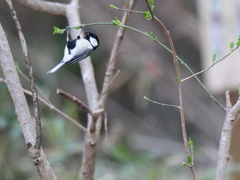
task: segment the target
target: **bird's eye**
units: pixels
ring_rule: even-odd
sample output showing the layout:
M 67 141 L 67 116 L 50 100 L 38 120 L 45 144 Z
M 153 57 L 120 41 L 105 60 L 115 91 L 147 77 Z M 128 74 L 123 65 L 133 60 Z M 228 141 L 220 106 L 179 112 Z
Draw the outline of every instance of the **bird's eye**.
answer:
M 77 39 L 80 39 L 80 36 L 78 34 Z

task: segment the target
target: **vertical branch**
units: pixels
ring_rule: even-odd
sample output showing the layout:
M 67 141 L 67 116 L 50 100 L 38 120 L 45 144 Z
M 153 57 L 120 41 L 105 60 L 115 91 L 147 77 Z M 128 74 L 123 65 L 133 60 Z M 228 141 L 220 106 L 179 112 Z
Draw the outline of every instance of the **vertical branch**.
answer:
M 188 144 L 188 140 L 187 135 L 185 118 L 184 109 L 183 97 L 183 93 L 182 79 L 180 70 L 178 60 L 173 42 L 170 34 L 168 30 L 164 24 L 154 15 L 150 6 L 147 0 L 145 0 L 146 3 L 150 13 L 151 13 L 152 19 L 152 20 L 156 20 L 160 26 L 163 30 L 165 34 L 170 45 L 170 48 L 172 52 L 174 62 L 177 75 L 178 86 L 179 92 L 180 110 L 181 124 L 183 137 L 184 145 L 187 156 L 191 156 L 190 150 Z M 196 179 L 195 171 L 193 165 L 191 166 L 189 166 L 191 170 L 193 177 L 194 180 Z
M 240 96 L 236 104 L 232 107 L 230 100 L 229 90 L 225 93 L 226 97 L 226 114 L 224 123 L 221 136 L 219 148 L 218 162 L 217 167 L 217 171 L 215 180 L 224 180 L 225 178 L 228 161 L 230 160 L 229 152 L 231 139 L 232 134 L 233 124 L 237 117 L 240 111 Z
M 104 107 L 108 96 L 108 89 L 109 85 L 114 77 L 114 73 L 116 60 L 116 57 L 124 35 L 125 29 L 124 27 L 120 27 L 118 30 L 110 56 L 110 57 L 105 75 L 102 92 L 101 95 L 99 102 L 99 106 L 102 107 Z M 125 11 L 121 20 L 122 24 L 125 25 L 129 18 L 129 13 L 126 11 Z M 132 10 L 134 6 L 136 1 L 135 0 L 131 0 L 130 2 L 129 0 L 129 4 L 127 9 Z
M 21 44 L 25 59 L 25 62 L 27 67 L 29 79 L 29 81 L 33 96 L 33 100 L 35 112 L 36 130 L 36 149 L 39 150 L 41 149 L 41 122 L 39 106 L 38 99 L 37 91 L 35 83 L 35 80 L 33 76 L 33 70 L 32 68 L 30 59 L 27 46 L 26 41 L 24 37 L 20 23 L 15 10 L 11 1 L 12 0 L 6 0 L 7 3 L 9 7 L 13 18 L 17 28 Z
M 190 150 L 189 150 L 187 134 L 186 127 L 185 116 L 184 111 L 183 94 L 183 88 L 181 80 L 182 80 L 181 74 L 177 57 L 173 42 L 169 32 L 163 23 L 155 16 L 154 15 L 154 19 L 159 23 L 163 30 L 167 38 L 170 45 L 170 47 L 172 51 L 175 67 L 177 75 L 178 82 L 179 94 L 180 108 L 181 124 L 183 137 L 185 150 L 187 154 L 187 156 L 191 156 Z M 191 170 L 193 177 L 194 180 L 196 179 L 195 171 L 193 166 L 189 166 Z
M 92 118 L 88 123 L 88 129 L 90 124 L 90 131 L 86 134 L 85 139 L 85 143 L 84 147 L 82 163 L 81 176 L 83 180 L 89 180 L 93 179 L 94 172 L 95 156 L 97 150 L 97 146 L 99 139 L 99 134 L 101 129 L 102 121 L 102 116 L 100 116 L 94 120 L 94 122 Z M 111 83 L 114 76 L 114 73 L 116 58 L 120 45 L 122 41 L 124 32 L 124 28 L 120 27 L 118 31 L 110 57 L 105 76 L 104 81 L 102 92 L 103 92 L 100 97 L 96 104 L 94 104 L 93 112 L 94 111 L 98 109 L 103 109 L 105 108 L 105 104 L 108 94 L 108 88 L 110 83 Z M 122 19 L 122 24 L 126 23 L 128 19 L 128 12 L 124 12 Z M 129 8 L 131 8 L 132 9 L 135 2 L 135 0 L 130 0 L 129 4 Z M 81 68 L 83 71 L 84 67 L 84 65 L 83 67 L 81 63 Z M 86 75 L 83 74 L 83 79 Z M 89 105 L 91 109 L 91 104 L 89 104 Z M 96 127 L 92 127 L 93 124 Z M 88 91 L 86 88 L 86 92 Z
M 23 92 L 22 88 L 14 62 L 6 36 L 0 23 L 0 58 L 1 64 L 8 88 L 14 104 L 15 110 L 17 117 L 22 129 L 26 144 L 28 145 L 28 151 L 31 157 L 39 175 L 41 179 L 50 180 L 56 180 L 58 179 L 50 165 L 45 155 L 43 150 L 36 152 L 34 148 L 29 146 L 31 144 L 35 144 L 35 139 L 36 133 L 33 122 L 27 102 Z M 39 155 L 40 152 L 40 157 Z

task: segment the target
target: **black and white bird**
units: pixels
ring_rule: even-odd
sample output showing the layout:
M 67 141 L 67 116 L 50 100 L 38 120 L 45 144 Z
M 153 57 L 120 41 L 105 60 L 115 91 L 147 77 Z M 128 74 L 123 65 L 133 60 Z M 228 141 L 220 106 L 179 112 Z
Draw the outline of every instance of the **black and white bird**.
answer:
M 61 62 L 51 70 L 46 73 L 53 73 L 55 72 L 61 67 L 65 64 L 69 65 L 80 61 L 84 59 L 90 55 L 99 45 L 99 40 L 96 34 L 92 32 L 85 32 L 85 37 L 83 38 L 81 38 L 79 34 L 76 39 L 70 41 L 68 38 L 69 30 L 70 30 L 68 27 L 67 32 L 67 43 L 64 52 L 64 56 Z

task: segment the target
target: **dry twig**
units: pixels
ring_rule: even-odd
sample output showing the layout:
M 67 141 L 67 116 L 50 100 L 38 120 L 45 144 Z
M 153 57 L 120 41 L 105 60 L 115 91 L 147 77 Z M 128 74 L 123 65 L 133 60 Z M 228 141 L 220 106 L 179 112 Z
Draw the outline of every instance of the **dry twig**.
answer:
M 30 85 L 33 96 L 33 100 L 35 112 L 36 130 L 36 149 L 40 151 L 41 147 L 41 121 L 39 105 L 38 100 L 37 90 L 34 77 L 33 76 L 33 71 L 31 63 L 27 46 L 25 38 L 23 34 L 21 26 L 15 10 L 14 9 L 13 5 L 11 0 L 6 0 L 7 3 L 9 7 L 13 18 L 17 28 L 21 44 L 23 52 L 25 59 L 25 63 L 27 67 L 29 80 Z

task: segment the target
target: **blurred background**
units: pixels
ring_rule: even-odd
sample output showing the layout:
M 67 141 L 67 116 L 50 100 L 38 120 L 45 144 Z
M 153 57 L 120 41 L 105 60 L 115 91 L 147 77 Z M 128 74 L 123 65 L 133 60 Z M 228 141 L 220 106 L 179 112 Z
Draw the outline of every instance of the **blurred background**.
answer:
M 100 180 L 181 180 L 192 179 L 189 168 L 180 166 L 186 160 L 181 129 L 179 110 L 175 108 L 160 106 L 143 99 L 143 95 L 158 102 L 169 104 L 179 105 L 178 92 L 178 86 L 174 79 L 176 75 L 172 55 L 164 49 L 145 37 L 127 29 L 118 55 L 116 68 L 121 71 L 114 83 L 107 103 L 108 137 L 106 142 L 104 129 L 101 135 L 101 142 L 97 153 L 95 179 Z M 157 0 L 154 11 L 171 33 L 178 56 L 182 58 L 195 73 L 210 65 L 213 53 L 217 53 L 218 60 L 229 52 L 229 43 L 237 40 L 239 33 L 240 21 L 233 12 L 240 13 L 240 4 L 235 0 L 228 1 L 182 0 Z M 65 17 L 46 15 L 26 8 L 18 4 L 14 3 L 28 46 L 37 85 L 41 89 L 40 96 L 45 96 L 58 108 L 82 124 L 86 125 L 86 113 L 71 102 L 63 97 L 56 94 L 56 88 L 62 89 L 87 103 L 79 65 L 77 64 L 63 67 L 54 74 L 46 74 L 62 59 L 66 35 L 53 35 L 53 27 L 65 28 L 67 24 Z M 215 175 L 218 152 L 218 145 L 225 114 L 221 108 L 213 102 L 196 81 L 194 78 L 184 82 L 184 101 L 188 136 L 195 142 L 194 153 L 194 162 L 198 179 L 205 180 L 213 179 Z M 43 147 L 49 160 L 57 175 L 61 179 L 76 180 L 80 167 L 84 135 L 79 129 L 40 103 L 43 130 Z M 39 178 L 35 169 L 29 157 L 21 129 L 16 117 L 14 107 L 5 83 L 0 83 L 0 180 L 34 180 Z M 199 76 L 218 100 L 225 106 L 225 100 L 224 91 L 230 90 L 233 103 L 238 99 L 237 88 L 239 81 L 239 52 L 235 52 L 226 59 L 225 64 L 212 68 L 218 70 L 211 70 L 203 76 Z M 91 55 L 99 91 L 101 90 L 107 63 L 116 34 L 117 26 L 88 26 L 85 30 L 95 32 L 100 40 L 100 47 Z M 108 7 L 111 3 L 120 8 L 125 4 L 125 0 L 102 0 L 98 1 L 88 0 L 80 0 L 80 14 L 83 23 L 102 22 L 110 22 L 115 16 L 121 19 L 122 12 Z M 24 59 L 16 29 L 8 7 L 5 1 L 0 1 L 0 21 L 6 33 L 14 58 L 23 73 L 27 75 Z M 141 14 L 132 14 L 128 25 L 147 32 L 153 32 L 164 45 L 169 46 L 164 34 L 156 22 L 147 21 Z M 231 154 L 233 158 L 229 165 L 227 179 L 239 179 L 240 165 L 238 123 L 236 121 L 232 141 Z M 147 11 L 144 1 L 137 0 L 134 10 Z M 20 74 L 23 87 L 30 90 L 28 81 Z M 192 75 L 181 65 L 182 78 Z M 33 113 L 31 96 L 26 97 Z M 58 0 L 53 2 L 69 3 L 69 1 Z M 1 68 L 0 77 L 4 77 Z

